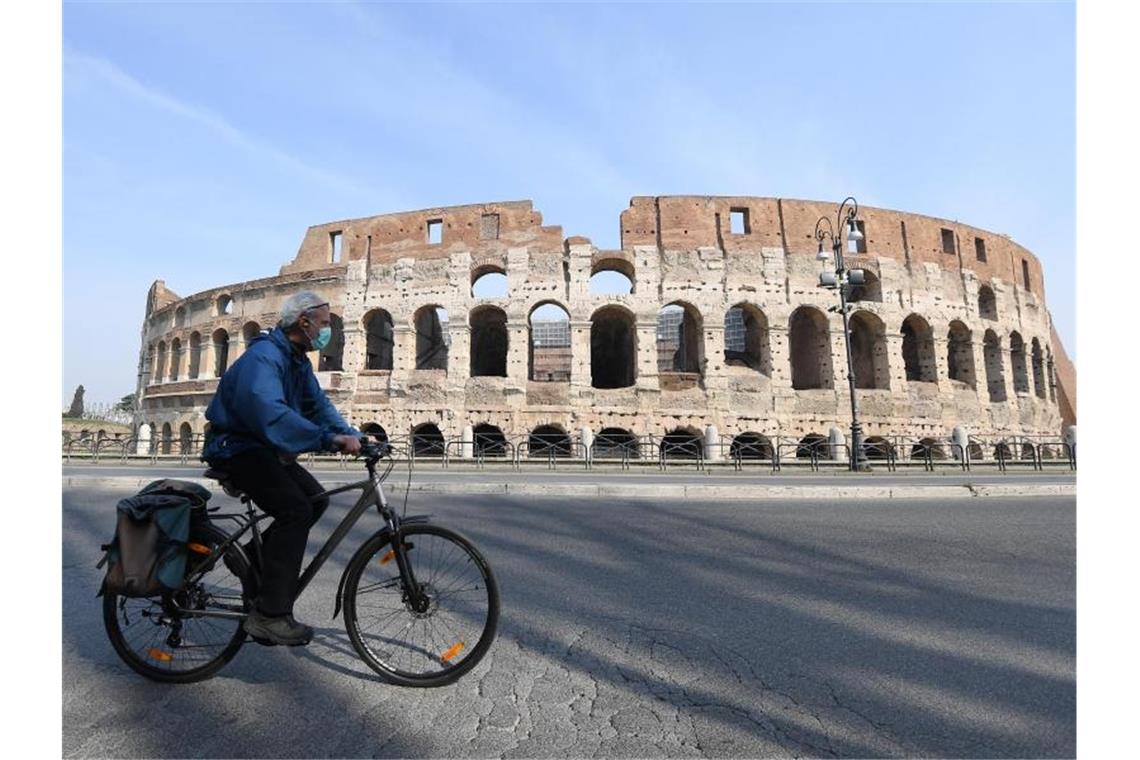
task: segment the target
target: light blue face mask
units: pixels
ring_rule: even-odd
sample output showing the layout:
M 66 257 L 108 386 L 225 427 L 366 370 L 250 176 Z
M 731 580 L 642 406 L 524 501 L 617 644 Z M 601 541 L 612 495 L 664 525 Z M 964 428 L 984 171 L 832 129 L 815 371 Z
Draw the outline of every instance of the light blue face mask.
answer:
M 329 343 L 331 339 L 331 327 L 322 327 L 316 337 L 311 339 L 311 343 L 313 350 L 319 351 L 325 348 Z

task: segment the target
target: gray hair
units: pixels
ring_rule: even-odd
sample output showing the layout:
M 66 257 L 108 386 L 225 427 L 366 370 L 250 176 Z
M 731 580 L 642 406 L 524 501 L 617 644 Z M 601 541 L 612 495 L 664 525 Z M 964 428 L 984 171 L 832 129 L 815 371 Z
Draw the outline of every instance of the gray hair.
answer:
M 287 329 L 296 325 L 301 317 L 306 312 L 324 306 L 329 306 L 328 301 L 312 291 L 304 290 L 289 297 L 282 306 L 278 325 L 283 329 Z

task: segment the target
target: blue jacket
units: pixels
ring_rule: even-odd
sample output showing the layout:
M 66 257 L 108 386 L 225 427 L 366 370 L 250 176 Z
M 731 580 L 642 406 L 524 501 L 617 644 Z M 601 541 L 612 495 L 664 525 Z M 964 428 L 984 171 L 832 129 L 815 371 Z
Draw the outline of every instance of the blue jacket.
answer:
M 331 450 L 333 437 L 339 434 L 360 436 L 358 432 L 343 419 L 321 389 L 306 355 L 298 350 L 278 326 L 268 334 L 255 337 L 246 350 L 226 371 L 206 412 L 211 427 L 201 458 L 212 463 L 226 460 L 241 452 L 260 447 L 291 455 L 312 451 Z

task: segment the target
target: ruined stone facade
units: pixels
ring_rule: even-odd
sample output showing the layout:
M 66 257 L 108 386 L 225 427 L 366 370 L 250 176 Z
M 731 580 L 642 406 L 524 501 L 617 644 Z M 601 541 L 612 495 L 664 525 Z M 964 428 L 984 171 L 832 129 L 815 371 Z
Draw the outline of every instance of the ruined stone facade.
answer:
M 154 439 L 188 439 L 205 429 L 204 413 L 220 373 L 240 356 L 249 337 L 273 325 L 282 302 L 299 288 L 313 289 L 331 301 L 335 339 L 313 362 L 322 386 L 350 422 L 395 437 L 435 428 L 447 441 L 494 429 L 517 441 L 542 428 L 587 441 L 604 429 L 661 438 L 677 431 L 726 444 L 745 434 L 777 440 L 848 430 L 850 422 L 845 349 L 836 293 L 819 287 L 815 220 L 836 214 L 832 203 L 766 197 L 635 197 L 621 216 L 621 249 L 600 251 L 586 237 L 565 237 L 525 201 L 442 208 L 333 222 L 309 228 L 296 255 L 275 277 L 223 286 L 183 298 L 156 281 L 148 296 L 139 363 L 140 426 Z M 960 223 L 885 209 L 860 207 L 859 220 L 866 239 L 847 263 L 869 273 L 850 318 L 861 421 L 866 435 L 946 438 L 959 426 L 973 436 L 1060 435 L 1062 426 L 1054 368 L 1056 351 L 1040 264 L 1030 252 L 1005 236 Z M 569 348 L 533 350 L 531 315 L 545 304 L 556 304 L 569 315 Z M 631 294 L 592 294 L 591 277 L 611 269 L 632 281 Z M 489 272 L 506 275 L 507 296 L 482 300 L 472 294 L 472 282 Z M 684 311 L 675 342 L 662 341 L 657 329 L 662 308 Z M 551 361 L 570 371 L 545 371 Z

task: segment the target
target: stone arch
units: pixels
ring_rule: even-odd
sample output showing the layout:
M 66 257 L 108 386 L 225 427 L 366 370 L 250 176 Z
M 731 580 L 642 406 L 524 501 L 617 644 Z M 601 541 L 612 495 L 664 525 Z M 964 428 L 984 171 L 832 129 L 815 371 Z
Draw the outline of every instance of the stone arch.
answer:
M 700 459 L 703 455 L 703 436 L 697 431 L 690 427 L 678 427 L 665 434 L 659 447 L 661 455 L 666 459 Z
M 1003 402 L 1007 400 L 1001 341 L 993 330 L 989 329 L 985 331 L 983 347 L 988 392 L 990 402 Z
M 735 436 L 730 447 L 730 457 L 746 460 L 773 460 L 773 448 L 769 438 L 761 434 L 753 432 L 744 432 Z
M 166 360 L 167 350 L 165 341 L 160 340 L 157 345 L 156 352 L 156 357 L 154 365 L 154 371 L 152 376 L 153 382 L 160 383 L 165 381 Z
M 852 286 L 847 297 L 847 302 L 882 302 L 883 300 L 881 281 L 878 275 L 873 271 L 869 269 L 863 269 L 864 275 L 864 282 L 862 285 Z
M 362 425 L 360 429 L 363 434 L 371 436 L 379 441 L 385 442 L 388 441 L 388 435 L 384 427 L 378 423 L 374 422 L 369 422 Z
M 416 336 L 416 369 L 447 369 L 449 348 L 450 342 L 447 329 L 448 319 L 447 311 L 440 306 L 432 304 L 421 307 L 415 314 L 413 320 Z
M 172 428 L 169 422 L 163 424 L 161 431 L 161 454 L 168 454 L 172 453 Z
M 1046 377 L 1048 388 L 1050 402 L 1056 402 L 1056 383 L 1055 364 L 1051 348 L 1046 348 L 1047 358 L 1047 372 Z
M 1026 363 L 1026 356 L 1024 340 L 1018 332 L 1014 331 L 1010 335 L 1010 355 L 1013 374 L 1013 381 L 1015 393 L 1029 393 L 1030 389 Z
M 904 321 L 902 327 L 902 351 L 907 381 L 937 383 L 937 374 L 933 335 L 933 331 L 927 321 L 919 315 L 911 313 Z
M 658 312 L 656 333 L 658 373 L 676 372 L 683 373 L 703 374 L 704 358 L 703 333 L 703 322 L 699 310 L 690 304 L 678 300 L 665 306 Z
M 830 338 L 827 317 L 818 309 L 811 306 L 801 306 L 794 311 L 789 320 L 789 354 L 792 376 L 792 387 L 797 390 L 810 389 L 832 389 L 833 383 Z
M 437 458 L 443 456 L 445 445 L 443 435 L 436 424 L 428 422 L 419 425 L 412 430 L 412 447 L 415 458 L 433 457 Z
M 1045 379 L 1045 374 L 1044 355 L 1039 339 L 1035 337 L 1031 342 L 1031 353 L 1034 388 L 1036 396 L 1042 399 L 1046 399 L 1047 395 Z
M 590 279 L 588 285 L 589 295 L 620 295 L 636 293 L 636 275 L 634 263 L 623 258 L 612 257 L 602 258 L 592 263 Z
M 528 376 L 530 380 L 541 382 L 565 382 L 570 380 L 572 361 L 572 354 L 569 312 L 557 301 L 544 301 L 534 306 L 528 316 L 529 334 L 528 357 Z
M 885 323 L 876 315 L 870 312 L 861 310 L 853 313 L 849 320 L 852 360 L 856 389 L 890 389 L 890 374 Z
M 826 436 L 816 433 L 810 433 L 802 437 L 797 447 L 795 455 L 797 459 L 810 459 L 814 454 L 817 459 L 824 459 L 829 458 L 829 441 Z
M 572 447 L 569 436 L 561 426 L 556 424 L 546 424 L 535 427 L 528 436 L 528 457 L 571 457 Z
M 864 438 L 862 445 L 863 452 L 866 459 L 872 461 L 887 461 L 895 456 L 895 450 L 893 445 L 885 438 L 881 436 L 871 436 Z
M 612 427 L 608 427 L 601 430 L 594 438 L 592 446 L 592 455 L 596 458 L 627 458 L 631 459 L 638 458 L 640 454 L 637 437 L 628 429 Z
M 180 377 L 182 369 L 181 367 L 182 361 L 182 346 L 181 339 L 176 337 L 172 340 L 170 350 L 170 372 L 169 377 L 170 381 L 177 381 Z
M 200 373 L 201 353 L 201 334 L 195 330 L 190 336 L 189 359 L 189 366 L 188 375 L 189 379 L 197 379 Z
M 931 460 L 942 460 L 946 459 L 946 453 L 943 445 L 934 438 L 926 437 L 912 445 L 910 455 L 911 460 L 924 460 L 929 452 Z
M 382 308 L 376 308 L 366 313 L 362 320 L 362 324 L 366 334 L 366 353 L 365 370 L 393 370 L 394 325 L 393 320 L 389 312 Z
M 183 422 L 179 428 L 179 437 L 180 453 L 184 454 L 192 452 L 193 446 L 193 432 L 189 422 Z
M 487 423 L 482 423 L 473 427 L 473 443 L 476 456 L 503 458 L 509 453 L 506 439 L 501 429 L 497 426 Z
M 496 264 L 484 264 L 472 269 L 471 274 L 471 295 L 478 299 L 503 298 L 509 297 L 509 287 L 506 272 L 502 267 Z
M 232 313 L 232 307 L 233 303 L 232 298 L 229 294 L 220 294 L 215 301 L 215 316 L 225 316 Z
M 469 316 L 470 334 L 470 377 L 491 376 L 505 377 L 507 373 L 507 358 L 509 339 L 506 323 L 508 318 L 504 310 L 495 306 L 480 306 L 470 312 Z
M 746 366 L 766 376 L 771 377 L 771 358 L 768 321 L 762 310 L 750 303 L 743 302 L 731 307 L 725 314 L 725 340 L 724 361 L 727 366 Z
M 949 379 L 960 381 L 972 388 L 976 387 L 976 375 L 974 365 L 974 350 L 971 331 L 963 322 L 955 320 L 950 323 L 947 335 L 947 366 Z
M 183 305 L 179 305 L 174 312 L 173 325 L 176 328 L 180 328 L 186 325 L 186 307 Z
M 229 335 L 227 331 L 223 328 L 219 328 L 212 333 L 212 341 L 214 348 L 214 364 L 213 371 L 215 377 L 221 377 L 225 372 L 228 367 L 228 357 Z
M 250 342 L 261 333 L 261 326 L 255 321 L 247 321 L 242 328 L 242 337 L 245 347 L 248 348 Z
M 330 313 L 331 329 L 331 337 L 329 343 L 319 352 L 318 371 L 343 371 L 343 357 L 345 342 L 343 319 L 335 313 Z
M 996 297 L 993 289 L 986 285 L 982 285 L 979 289 L 978 294 L 978 313 L 981 318 L 996 321 L 998 317 L 996 301 Z
M 591 383 L 593 387 L 602 389 L 630 387 L 636 383 L 636 371 L 637 341 L 634 315 L 626 308 L 614 304 L 597 309 L 591 317 Z

